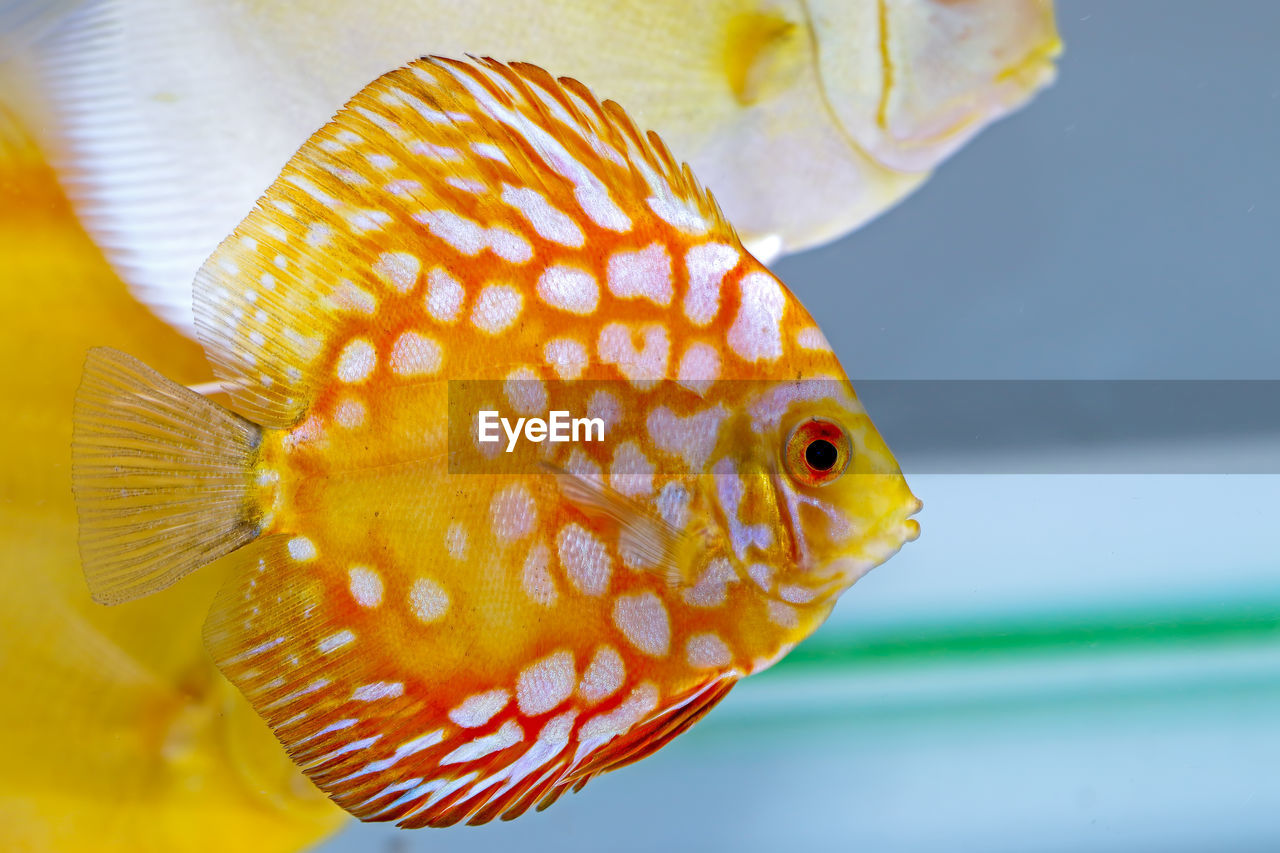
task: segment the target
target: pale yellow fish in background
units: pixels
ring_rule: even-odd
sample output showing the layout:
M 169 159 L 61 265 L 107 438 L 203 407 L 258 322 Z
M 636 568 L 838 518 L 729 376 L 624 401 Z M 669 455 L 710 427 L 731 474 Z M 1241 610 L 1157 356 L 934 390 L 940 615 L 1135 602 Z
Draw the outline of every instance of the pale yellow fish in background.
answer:
M 190 283 L 197 268 L 244 215 L 300 144 L 369 79 L 427 53 L 485 55 L 540 64 L 555 75 L 570 75 L 623 104 L 641 126 L 658 131 L 678 159 L 688 161 L 761 260 L 829 241 L 857 227 L 901 199 L 980 128 L 1019 106 L 1052 78 L 1059 45 L 1051 0 L 665 0 L 602 3 L 595 0 L 379 0 L 290 3 L 279 0 L 102 0 L 65 19 L 26 57 L 26 99 L 36 120 L 84 224 L 137 297 L 179 330 L 192 332 Z
M 27 853 L 180 853 L 242 849 L 247 838 L 263 853 L 300 850 L 337 829 L 344 815 L 305 779 L 240 693 L 219 675 L 201 644 L 200 627 L 221 580 L 213 576 L 122 608 L 102 608 L 88 599 L 76 546 L 76 518 L 70 492 L 71 403 L 87 347 L 106 341 L 134 348 L 187 383 L 212 378 L 200 348 L 163 325 L 133 300 L 79 225 L 49 170 L 32 147 L 13 131 L 0 107 L 0 293 L 4 293 L 0 382 L 0 447 L 0 767 L 0 850 Z

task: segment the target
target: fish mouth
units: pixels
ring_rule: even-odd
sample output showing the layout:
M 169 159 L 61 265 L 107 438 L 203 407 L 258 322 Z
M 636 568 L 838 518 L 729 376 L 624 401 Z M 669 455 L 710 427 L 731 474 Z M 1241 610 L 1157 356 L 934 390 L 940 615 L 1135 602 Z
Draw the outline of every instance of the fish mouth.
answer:
M 890 541 L 896 540 L 894 547 L 894 552 L 904 544 L 915 541 L 919 537 L 921 530 L 919 521 L 913 517 L 923 510 L 924 505 L 922 500 L 908 491 L 908 498 L 897 512 L 888 514 L 882 519 L 881 523 L 883 530 L 882 537 Z
M 897 553 L 903 545 L 916 540 L 920 534 L 920 523 L 912 517 L 923 509 L 923 502 L 912 494 L 898 509 L 883 514 L 872 527 L 863 545 L 861 555 L 835 557 L 820 568 L 822 576 L 847 588 L 860 579 L 874 568 L 884 563 Z
M 915 541 L 920 536 L 920 523 L 913 516 L 917 515 L 924 507 L 924 501 L 912 494 L 905 511 L 898 520 L 903 532 L 902 544 Z

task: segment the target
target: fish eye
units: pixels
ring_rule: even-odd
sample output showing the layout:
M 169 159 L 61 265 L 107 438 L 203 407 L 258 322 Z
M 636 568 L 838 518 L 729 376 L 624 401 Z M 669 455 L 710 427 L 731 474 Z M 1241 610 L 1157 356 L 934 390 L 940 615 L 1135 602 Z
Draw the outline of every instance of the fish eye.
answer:
M 837 479 L 847 467 L 852 455 L 851 441 L 846 431 L 837 423 L 819 418 L 812 418 L 797 425 L 792 431 L 787 442 L 785 456 L 786 467 L 791 476 L 802 484 L 813 486 L 824 485 Z
M 813 470 L 826 472 L 833 468 L 837 460 L 838 454 L 837 448 L 830 442 L 825 439 L 819 438 L 811 442 L 805 449 L 805 460 Z

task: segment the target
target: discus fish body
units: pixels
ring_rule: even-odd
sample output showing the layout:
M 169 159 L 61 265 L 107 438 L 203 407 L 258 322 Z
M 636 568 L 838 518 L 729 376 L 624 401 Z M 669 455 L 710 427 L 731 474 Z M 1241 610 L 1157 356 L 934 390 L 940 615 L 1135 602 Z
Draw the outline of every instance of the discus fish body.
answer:
M 203 266 L 195 282 L 196 325 L 231 411 L 112 350 L 93 350 L 77 397 L 74 472 L 85 571 L 95 598 L 109 603 L 147 594 L 220 557 L 231 573 L 206 622 L 206 641 L 219 668 L 241 689 L 309 777 L 352 814 L 414 827 L 511 818 L 661 747 L 707 712 L 742 677 L 771 665 L 824 620 L 839 593 L 919 531 L 911 516 L 919 507 L 813 320 L 774 276 L 746 252 L 712 200 L 653 134 L 641 135 L 618 106 L 533 66 L 427 58 L 377 79 L 302 147 L 251 213 Z M 561 410 L 601 420 L 605 440 L 483 445 L 473 427 L 481 409 L 539 418 Z

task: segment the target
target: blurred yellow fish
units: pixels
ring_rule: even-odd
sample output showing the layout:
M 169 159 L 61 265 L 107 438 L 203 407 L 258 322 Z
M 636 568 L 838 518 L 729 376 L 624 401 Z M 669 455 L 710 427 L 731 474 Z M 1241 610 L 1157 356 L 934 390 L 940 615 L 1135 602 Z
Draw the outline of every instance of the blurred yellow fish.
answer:
M 219 583 L 216 573 L 120 609 L 96 607 L 86 593 L 75 544 L 77 520 L 69 489 L 71 406 L 86 347 L 97 342 L 131 347 L 187 382 L 210 378 L 200 348 L 163 325 L 132 299 L 76 222 L 48 167 L 0 109 L 0 288 L 6 299 L 0 358 L 16 368 L 0 374 L 0 399 L 12 416 L 0 420 L 0 439 L 9 449 L 0 468 L 0 729 L 0 850 L 30 853 L 177 853 L 237 849 L 250 837 L 259 851 L 295 851 L 336 830 L 345 816 L 308 783 L 242 696 L 219 675 L 199 641 L 199 628 Z
M 211 654 L 318 786 L 355 816 L 415 827 L 511 818 L 661 747 L 706 713 L 741 678 L 770 666 L 823 622 L 841 591 L 918 534 L 916 501 L 810 315 L 742 245 L 711 199 L 652 133 L 643 136 L 614 102 L 599 103 L 582 84 L 529 65 L 430 58 L 378 78 L 303 145 L 249 215 L 203 265 L 194 283 L 197 327 L 231 410 L 110 349 L 92 350 L 76 400 L 73 471 L 85 572 L 95 598 L 112 604 L 161 590 L 212 560 L 231 572 L 204 625 Z M 509 454 L 474 428 L 490 411 L 550 420 L 562 409 L 602 423 L 599 440 L 554 443 L 528 425 Z
M 242 219 L 300 143 L 369 79 L 426 54 L 516 56 L 578 80 L 623 102 L 642 125 L 657 130 L 691 165 L 761 260 L 837 238 L 894 204 L 983 126 L 1021 105 L 1052 78 L 1059 44 L 1050 0 L 717 0 L 655 0 L 601 3 L 596 0 L 386 0 L 286 3 L 279 0 L 101 0 L 65 22 L 38 46 L 30 99 L 50 153 L 88 230 L 139 299 L 188 335 L 194 331 L 188 283 L 218 242 Z

